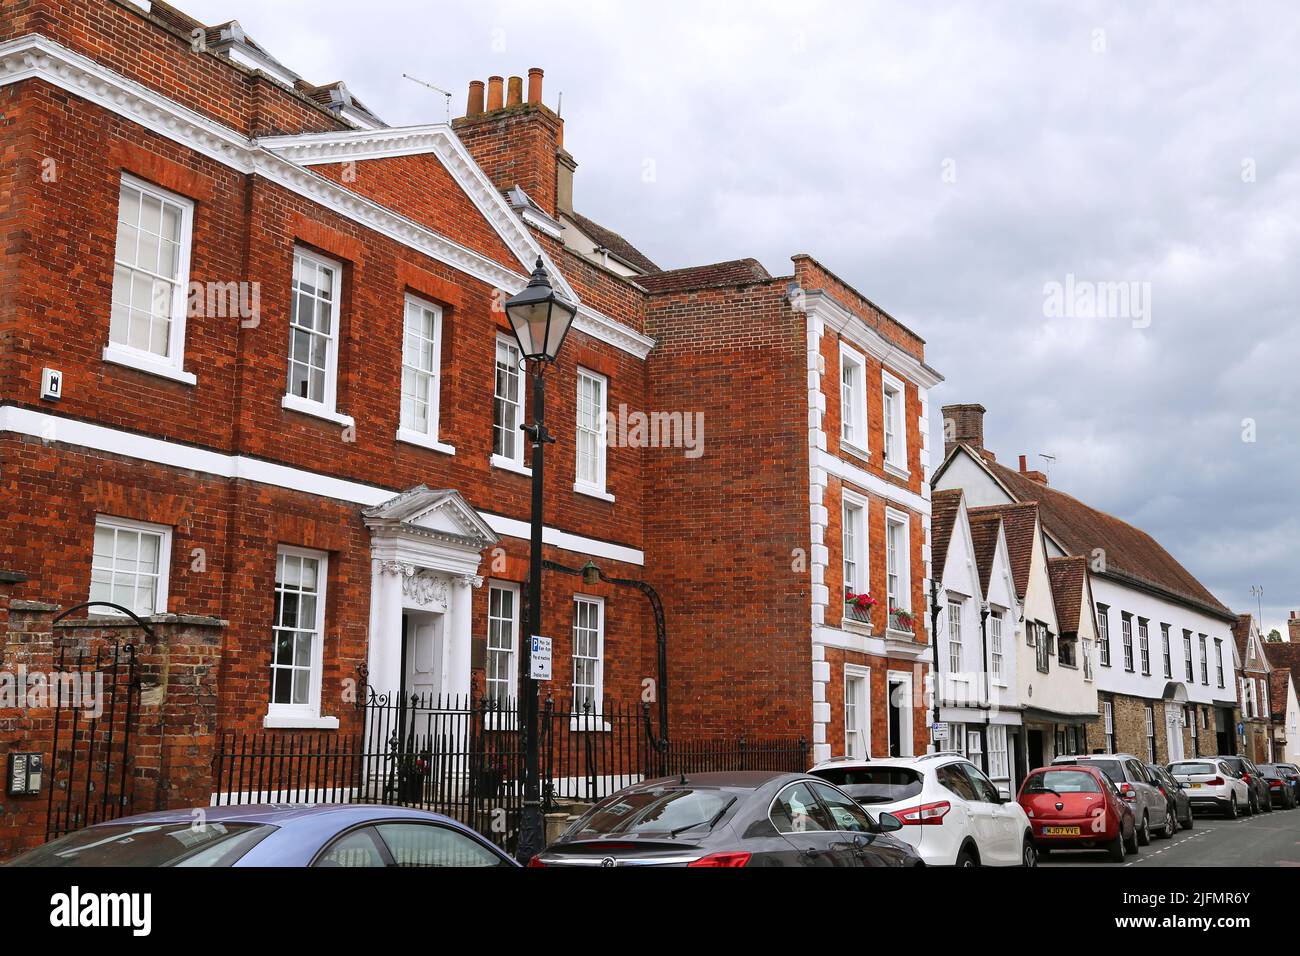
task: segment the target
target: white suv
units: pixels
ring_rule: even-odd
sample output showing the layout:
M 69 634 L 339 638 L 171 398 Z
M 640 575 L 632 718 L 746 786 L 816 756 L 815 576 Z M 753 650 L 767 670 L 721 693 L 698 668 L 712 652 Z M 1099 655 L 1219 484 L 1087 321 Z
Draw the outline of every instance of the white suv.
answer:
M 937 753 L 908 758 L 836 759 L 819 764 L 809 771 L 844 790 L 872 814 L 890 812 L 905 824 L 894 835 L 912 845 L 927 865 L 994 866 L 1037 865 L 1037 857 L 1028 818 L 1016 800 L 1003 798 L 989 779 L 972 762 L 955 753 Z

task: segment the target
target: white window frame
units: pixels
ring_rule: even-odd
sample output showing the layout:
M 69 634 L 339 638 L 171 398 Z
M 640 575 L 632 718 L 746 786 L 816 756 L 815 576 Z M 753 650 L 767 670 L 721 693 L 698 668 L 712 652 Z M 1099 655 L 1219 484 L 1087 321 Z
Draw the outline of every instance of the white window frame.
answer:
M 571 626 L 572 689 L 573 729 L 586 730 L 607 729 L 608 725 L 597 721 L 591 726 L 585 719 L 578 700 L 577 667 L 578 656 L 577 635 L 578 626 L 577 607 L 582 604 L 590 604 L 596 608 L 596 632 L 597 654 L 595 658 L 593 696 L 593 708 L 589 716 L 599 718 L 603 705 L 603 683 L 605 636 L 605 598 L 584 594 L 574 594 L 574 614 Z M 587 660 L 592 658 L 584 656 Z
M 404 295 L 401 358 L 401 381 L 399 385 L 399 426 L 395 437 L 399 441 L 454 455 L 456 448 L 439 441 L 442 371 L 442 338 L 444 313 L 442 307 L 411 293 Z M 414 330 L 420 339 L 431 342 L 433 370 L 422 369 L 408 364 L 406 345 L 408 336 L 412 335 L 412 310 L 431 314 L 433 318 L 433 337 L 430 341 L 418 330 Z M 408 375 L 428 377 L 431 381 L 426 428 L 422 431 L 406 421 L 404 393 Z
M 1217 686 L 1221 688 L 1225 688 L 1225 681 L 1223 661 L 1223 640 L 1220 638 L 1215 638 L 1215 644 L 1216 650 Z
M 860 733 L 863 750 L 862 756 L 867 759 L 871 757 L 870 667 L 845 663 L 844 670 L 845 704 L 844 711 L 844 755 L 850 757 L 850 735 Z M 862 699 L 855 704 L 855 710 L 859 712 L 858 728 L 852 727 L 849 722 L 848 691 L 850 681 L 861 681 Z
M 154 535 L 160 537 L 158 567 L 155 584 L 155 609 L 149 614 L 142 613 L 133 602 L 128 607 L 143 617 L 168 613 L 170 559 L 173 529 L 169 526 L 149 523 L 97 513 L 94 524 L 94 531 L 104 528 L 141 534 Z M 115 573 L 116 553 L 113 568 L 96 568 L 93 555 L 94 541 L 92 533 L 92 590 L 95 570 L 108 570 L 110 577 L 110 598 L 112 594 L 112 579 Z M 127 617 L 123 613 L 113 608 L 96 607 L 93 614 Z
M 506 700 L 517 700 L 519 637 L 520 631 L 521 589 L 519 584 L 491 579 L 488 583 L 488 629 L 486 637 L 485 682 L 488 698 L 494 699 L 492 692 L 494 684 L 505 683 Z M 493 612 L 493 591 L 511 594 L 511 614 L 508 619 Z M 509 622 L 509 649 L 493 648 L 493 623 Z M 490 677 L 490 669 L 487 665 L 494 655 L 504 654 L 506 658 L 506 676 L 504 680 Z
M 531 477 L 531 469 L 525 462 L 526 435 L 519 426 L 525 421 L 527 390 L 527 380 L 524 371 L 520 366 L 523 360 L 517 343 L 509 334 L 501 333 L 496 336 L 493 352 L 493 387 L 492 410 L 493 418 L 490 462 L 492 466 Z M 496 406 L 498 402 L 513 404 L 517 409 L 514 449 L 512 455 L 505 455 L 496 451 Z M 497 372 L 502 348 L 515 356 L 514 373 L 518 386 L 516 402 L 511 403 L 497 391 Z
M 989 629 L 991 664 L 990 665 L 991 675 L 996 685 L 1006 687 L 1006 680 L 1003 671 L 1004 656 L 1003 645 L 1003 624 L 1005 619 L 1003 610 L 999 608 L 991 608 L 989 616 Z
M 330 303 L 330 333 L 325 337 L 326 347 L 323 399 L 319 402 L 308 397 L 294 395 L 289 391 L 288 376 L 291 368 L 294 330 L 299 327 L 293 323 L 298 296 L 294 290 L 292 275 L 290 287 L 289 331 L 286 353 L 286 385 L 281 407 L 327 420 L 346 427 L 355 424 L 351 417 L 337 412 L 337 379 L 340 339 L 341 301 L 343 297 L 343 266 L 341 262 L 321 255 L 301 246 L 295 246 L 293 250 L 293 270 L 296 271 L 299 260 L 333 272 L 333 297 Z M 309 334 L 320 335 L 317 331 L 307 330 Z
M 1149 620 L 1138 617 L 1139 662 L 1143 676 L 1150 676 L 1151 672 L 1149 628 Z
M 1200 683 L 1209 686 L 1208 651 L 1208 636 L 1204 634 L 1199 634 L 1200 658 L 1200 672 L 1201 678 Z
M 1185 677 L 1188 682 L 1195 683 L 1195 675 L 1193 649 L 1192 632 L 1183 628 L 1184 661 L 1185 663 Z
M 882 461 L 887 470 L 904 477 L 908 476 L 906 410 L 906 388 L 904 382 L 887 371 L 882 370 Z M 893 415 L 888 414 L 888 404 L 885 397 L 893 393 Z M 890 442 L 886 441 L 886 432 L 894 438 L 892 442 L 894 453 L 889 455 Z
M 1007 730 L 1006 726 L 998 724 L 990 724 L 988 728 L 988 751 L 989 773 L 990 779 L 994 781 L 1010 779 L 1009 747 Z
M 1163 673 L 1166 680 L 1171 680 L 1173 671 L 1172 659 L 1171 636 L 1171 625 L 1162 622 L 1161 624 Z
M 1102 704 L 1104 743 L 1108 752 L 1114 752 L 1115 743 L 1114 738 L 1115 731 L 1114 724 L 1114 719 L 1113 702 L 1109 700 L 1104 700 Z
M 895 608 L 911 612 L 910 563 L 910 519 L 907 514 L 887 507 L 885 525 L 886 581 L 886 598 L 891 610 Z M 901 567 L 894 568 L 889 557 L 893 541 L 892 532 L 893 527 L 901 529 L 900 539 L 892 550 L 901 558 Z M 895 594 L 900 600 L 895 604 L 889 593 L 889 578 L 896 578 L 898 583 Z
M 1085 638 L 1081 640 L 1081 653 L 1083 666 L 1084 678 L 1086 682 L 1092 682 L 1094 679 L 1094 668 L 1092 659 L 1093 647 L 1093 640 Z
M 121 196 L 123 187 L 131 188 L 160 201 L 178 206 L 181 212 L 180 233 L 178 245 L 178 268 L 174 286 L 168 338 L 168 357 L 163 357 L 149 351 L 135 348 L 126 343 L 112 342 L 110 325 L 109 340 L 102 353 L 102 360 L 191 385 L 196 384 L 197 376 L 184 370 L 184 360 L 193 223 L 194 201 L 124 172 L 120 176 L 118 203 L 114 221 L 115 227 L 121 214 Z M 153 276 L 158 274 L 119 261 L 115 235 L 114 272 L 120 266 Z
M 962 655 L 963 649 L 962 630 L 962 611 L 965 604 L 960 600 L 948 597 L 946 603 L 947 626 L 948 662 L 951 679 L 965 680 L 967 676 L 964 671 Z
M 865 356 L 841 340 L 838 383 L 840 398 L 840 446 L 863 455 L 869 454 L 869 421 L 867 409 L 867 364 Z M 852 395 L 852 401 L 846 401 L 844 379 L 846 365 L 856 369 L 856 394 Z
M 281 556 L 294 556 L 318 561 L 317 593 L 312 660 L 309 672 L 309 701 L 304 704 L 280 704 L 269 700 L 263 726 L 269 728 L 305 728 L 336 729 L 339 724 L 337 717 L 324 717 L 320 714 L 325 636 L 325 621 L 328 593 L 329 553 L 288 545 L 279 545 L 275 555 L 277 574 Z M 273 673 L 275 667 L 275 636 L 276 624 L 273 618 L 272 625 L 271 656 L 269 668 Z M 280 584 L 276 583 L 272 586 L 278 590 Z M 272 609 L 275 604 L 273 592 Z
M 870 576 L 868 538 L 868 498 L 847 489 L 841 489 L 841 541 L 842 561 L 846 577 L 843 583 L 847 591 L 851 587 L 853 593 L 861 594 L 869 591 Z M 849 512 L 855 512 L 857 516 L 854 529 L 853 554 L 848 555 L 845 534 L 849 527 Z M 851 582 L 847 580 L 847 564 L 851 560 L 856 566 L 855 580 Z
M 1135 672 L 1136 667 L 1133 642 L 1132 621 L 1132 616 L 1121 611 L 1121 630 L 1122 648 L 1124 667 L 1127 672 Z
M 601 374 L 578 366 L 576 380 L 575 428 L 575 474 L 574 491 L 611 502 L 616 499 L 607 490 L 607 442 L 608 378 Z M 591 434 L 595 439 L 597 479 L 594 483 L 580 478 L 578 440 L 580 434 Z M 579 411 L 582 403 L 584 381 L 599 385 L 600 398 L 597 414 L 597 428 L 593 431 L 582 427 Z

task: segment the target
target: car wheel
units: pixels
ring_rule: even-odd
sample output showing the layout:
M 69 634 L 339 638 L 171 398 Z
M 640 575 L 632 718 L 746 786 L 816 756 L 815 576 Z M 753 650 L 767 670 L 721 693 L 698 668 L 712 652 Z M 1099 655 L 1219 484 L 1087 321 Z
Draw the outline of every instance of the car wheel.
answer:
M 1138 854 L 1139 850 L 1139 843 L 1136 825 L 1132 823 L 1129 835 L 1123 842 L 1125 852 L 1130 855 Z
M 1117 836 L 1111 843 L 1107 845 L 1107 851 L 1112 862 L 1122 862 L 1125 856 L 1128 851 L 1122 836 Z M 1135 847 L 1133 852 L 1137 852 Z
M 956 859 L 955 865 L 960 868 L 968 868 L 977 867 L 979 864 L 978 855 L 968 846 L 963 846 Z
M 1166 815 L 1165 823 L 1159 834 L 1162 839 L 1171 839 L 1177 831 L 1178 827 L 1175 811 L 1167 810 Z
M 1271 794 L 1268 798 L 1262 801 L 1261 805 L 1264 813 L 1271 813 L 1273 809 Z
M 1237 799 L 1235 793 L 1230 795 L 1229 803 L 1226 812 L 1227 819 L 1237 819 L 1239 814 Z
M 1192 829 L 1194 825 L 1194 815 L 1189 805 L 1189 808 L 1185 819 L 1182 823 L 1182 829 Z
M 1148 815 L 1144 814 L 1137 835 L 1139 845 L 1146 846 L 1150 844 L 1151 840 L 1151 833 Z
M 1022 847 L 1022 866 L 1029 868 L 1033 868 L 1038 866 L 1039 855 L 1033 841 L 1032 835 L 1028 832 L 1023 836 Z

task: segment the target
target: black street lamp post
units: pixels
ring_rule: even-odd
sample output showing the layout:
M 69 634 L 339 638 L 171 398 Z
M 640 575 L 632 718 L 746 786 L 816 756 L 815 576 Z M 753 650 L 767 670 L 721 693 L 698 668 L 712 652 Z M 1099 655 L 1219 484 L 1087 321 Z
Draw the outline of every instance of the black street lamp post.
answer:
M 528 628 L 525 637 L 527 652 L 519 654 L 519 676 L 522 689 L 519 707 L 525 739 L 524 795 L 516 857 L 525 864 L 544 849 L 544 825 L 540 797 L 539 738 L 537 681 L 532 677 L 531 660 L 532 637 L 542 633 L 542 577 L 544 446 L 555 441 L 545 428 L 545 371 L 556 359 L 574 317 L 577 307 L 555 293 L 540 256 L 527 287 L 505 303 L 505 309 L 524 361 L 528 363 L 533 390 L 533 423 L 520 426 L 531 442 L 531 530 L 528 587 Z

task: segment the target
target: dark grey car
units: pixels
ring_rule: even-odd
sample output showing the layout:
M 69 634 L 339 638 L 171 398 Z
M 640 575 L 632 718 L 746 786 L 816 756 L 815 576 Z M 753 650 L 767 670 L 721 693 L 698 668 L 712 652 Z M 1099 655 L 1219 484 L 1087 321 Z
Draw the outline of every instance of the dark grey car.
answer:
M 883 813 L 875 820 L 844 792 L 823 780 L 803 773 L 752 772 L 691 774 L 645 781 L 624 789 L 593 806 L 533 862 L 532 866 L 844 867 L 923 866 L 913 847 L 890 835 L 903 824 L 891 814 Z
M 1164 794 L 1177 823 L 1183 829 L 1190 829 L 1195 825 L 1189 795 L 1177 780 L 1166 769 L 1155 764 L 1145 764 L 1146 768 L 1158 787 Z

